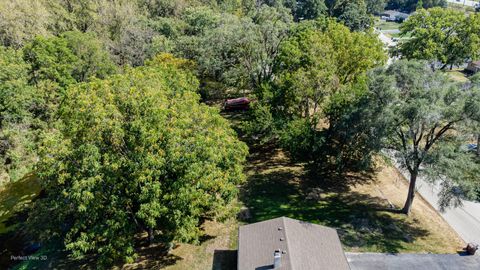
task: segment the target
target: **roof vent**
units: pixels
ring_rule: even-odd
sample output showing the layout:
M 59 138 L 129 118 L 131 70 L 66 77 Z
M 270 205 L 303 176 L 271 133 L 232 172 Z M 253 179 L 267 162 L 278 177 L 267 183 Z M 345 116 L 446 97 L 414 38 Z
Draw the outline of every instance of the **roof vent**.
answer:
M 281 254 L 280 250 L 275 250 L 274 254 L 274 258 L 273 269 L 280 269 L 281 265 Z

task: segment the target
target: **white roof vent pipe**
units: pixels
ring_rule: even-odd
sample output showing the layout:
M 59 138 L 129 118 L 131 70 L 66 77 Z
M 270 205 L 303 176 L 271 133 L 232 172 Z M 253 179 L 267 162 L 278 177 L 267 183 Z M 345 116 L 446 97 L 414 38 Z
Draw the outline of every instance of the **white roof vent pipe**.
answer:
M 274 258 L 273 269 L 280 269 L 281 265 L 281 251 L 279 250 L 275 250 L 274 254 Z

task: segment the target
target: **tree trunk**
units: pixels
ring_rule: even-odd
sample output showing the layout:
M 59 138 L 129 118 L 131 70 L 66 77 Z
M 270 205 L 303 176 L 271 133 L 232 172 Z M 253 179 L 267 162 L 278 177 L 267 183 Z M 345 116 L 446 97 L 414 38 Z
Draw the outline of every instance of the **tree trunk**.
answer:
M 153 228 L 148 228 L 148 237 L 149 245 L 152 245 L 154 240 L 154 233 Z
M 480 134 L 478 134 L 477 137 L 477 156 L 480 156 Z
M 404 206 L 401 212 L 407 215 L 409 215 L 412 205 L 415 195 L 416 180 L 417 180 L 418 173 L 418 169 L 416 169 L 412 172 L 411 173 L 410 178 L 409 189 L 406 201 Z

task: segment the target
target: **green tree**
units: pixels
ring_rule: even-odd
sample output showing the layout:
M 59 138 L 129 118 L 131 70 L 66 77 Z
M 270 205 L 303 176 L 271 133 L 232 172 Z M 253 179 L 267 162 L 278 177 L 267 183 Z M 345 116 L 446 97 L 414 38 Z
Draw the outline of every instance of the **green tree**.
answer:
M 314 22 L 307 22 L 299 25 L 285 42 L 281 44 L 280 50 L 275 71 L 278 78 L 277 83 L 282 97 L 278 104 L 286 113 L 307 116 L 311 113 L 316 114 L 316 110 L 320 109 L 320 104 L 325 98 L 338 91 L 342 91 L 342 86 L 354 83 L 369 69 L 383 63 L 386 57 L 381 44 L 373 33 L 362 33 L 352 32 L 346 27 L 330 19 L 324 19 Z
M 338 16 L 339 20 L 343 22 L 347 26 L 351 29 L 357 31 L 364 31 L 369 28 L 373 25 L 373 18 L 368 14 L 367 7 L 364 1 L 363 0 L 359 1 L 346 1 L 344 5 L 342 5 L 341 12 Z
M 367 8 L 367 12 L 370 14 L 379 14 L 384 11 L 386 4 L 385 0 L 365 0 L 365 1 Z
M 182 38 L 178 41 L 176 50 L 184 57 L 194 59 L 198 64 L 200 75 L 204 81 L 214 81 L 219 82 L 228 87 L 234 87 L 240 90 L 259 87 L 262 82 L 271 80 L 273 73 L 273 66 L 280 43 L 286 38 L 290 25 L 294 21 L 286 8 L 277 8 L 264 5 L 250 13 L 249 17 L 240 18 L 230 14 L 222 14 L 218 27 L 206 30 L 204 34 Z
M 261 105 L 256 106 L 253 113 L 254 119 L 247 127 L 249 132 L 258 135 L 268 136 L 268 130 L 279 135 L 281 144 L 295 156 L 317 163 L 321 162 L 318 157 L 325 156 L 326 149 L 321 148 L 326 145 L 333 145 L 337 135 L 348 129 L 344 115 L 349 113 L 350 107 L 354 108 L 352 104 L 360 100 L 365 88 L 364 80 L 365 72 L 371 68 L 384 63 L 386 57 L 381 43 L 373 33 L 352 32 L 348 28 L 332 19 L 324 19 L 313 22 L 303 22 L 293 29 L 289 37 L 281 44 L 274 71 L 276 77 L 271 83 L 255 91 Z M 332 149 L 331 155 L 337 155 L 339 161 L 347 157 L 346 150 Z M 261 128 L 256 131 L 255 127 Z
M 104 45 L 97 37 L 94 33 L 83 33 L 74 31 L 72 32 L 66 32 L 61 35 L 61 39 L 65 39 L 67 46 L 76 57 L 78 59 L 74 64 L 74 68 L 72 71 L 72 75 L 76 82 L 81 82 L 88 81 L 91 77 L 104 78 L 116 72 L 116 67 Z
M 421 0 L 420 0 L 417 2 L 416 9 L 417 10 L 422 9 L 424 4 L 423 5 L 423 1 Z
M 373 23 L 373 18 L 368 14 L 367 3 L 363 0 L 327 0 L 325 1 L 329 11 L 329 15 L 337 18 L 350 28 L 351 30 L 362 31 L 371 27 Z
M 402 35 L 409 35 L 412 37 L 405 40 L 400 43 L 399 51 L 402 57 L 409 59 L 418 59 L 431 61 L 433 69 L 436 61 L 442 63 L 441 70 L 449 66 L 462 64 L 469 60 L 477 57 L 480 50 L 480 16 L 477 14 L 466 15 L 462 12 L 451 9 L 435 8 L 426 10 L 420 10 L 411 16 L 400 28 Z
M 57 83 L 62 87 L 65 87 L 75 82 L 73 75 L 73 70 L 78 59 L 68 47 L 68 42 L 64 39 L 56 37 L 49 38 L 37 37 L 23 48 L 24 56 L 25 61 L 30 64 L 30 79 L 31 83 L 36 84 L 43 80 L 48 80 Z
M 477 90 L 464 90 L 450 83 L 442 72 L 434 72 L 422 62 L 399 61 L 386 68 L 380 68 L 371 73 L 370 78 L 369 88 L 377 102 L 383 106 L 385 112 L 380 116 L 388 119 L 383 123 L 389 123 L 391 131 L 387 139 L 386 147 L 394 151 L 398 159 L 410 175 L 409 190 L 405 204 L 401 211 L 402 213 L 409 214 L 414 198 L 417 178 L 421 173 L 430 171 L 429 175 L 435 175 L 430 172 L 437 172 L 435 179 L 442 181 L 446 186 L 451 186 L 449 181 L 459 182 L 466 179 L 458 176 L 472 172 L 462 166 L 466 171 L 451 179 L 453 175 L 447 172 L 459 172 L 458 162 L 448 162 L 448 160 L 461 160 L 465 162 L 472 159 L 470 154 L 465 151 L 460 151 L 460 144 L 466 141 L 459 129 L 467 123 L 477 112 L 468 104 L 469 97 Z M 478 180 L 478 170 L 475 176 Z
M 32 107 L 34 107 L 36 94 L 34 88 L 28 85 L 28 70 L 29 66 L 22 60 L 21 52 L 10 49 L 0 46 L 0 186 L 6 182 L 18 180 L 28 173 L 35 161 L 34 142 L 34 134 L 30 128 L 32 121 Z
M 420 6 L 417 2 L 424 2 L 422 3 L 421 3 L 421 7 L 425 8 L 426 9 L 434 7 L 447 7 L 447 1 L 445 0 L 391 0 L 387 0 L 387 9 L 391 9 L 400 10 L 406 12 L 412 12 L 419 8 Z
M 93 33 L 67 32 L 58 37 L 45 38 L 43 37 L 38 37 L 23 48 L 24 58 L 30 65 L 30 79 L 32 83 L 37 84 L 42 81 L 46 80 L 58 83 L 60 87 L 64 88 L 76 82 L 81 82 L 86 81 L 91 77 L 95 77 L 102 78 L 114 73 L 116 68 L 113 62 L 102 44 Z
M 41 148 L 38 175 L 46 192 L 46 197 L 38 200 L 30 218 L 31 226 L 44 239 L 60 238 L 74 257 L 81 257 L 87 254 L 99 254 L 99 264 L 108 265 L 119 259 L 130 261 L 134 258 L 134 241 L 136 233 L 140 231 L 148 232 L 150 241 L 159 238 L 163 241 L 197 241 L 200 234 L 201 219 L 221 217 L 229 213 L 238 190 L 236 186 L 244 180 L 242 164 L 247 154 L 247 147 L 237 139 L 236 133 L 230 128 L 228 122 L 219 115 L 218 110 L 199 103 L 198 82 L 190 71 L 191 62 L 173 58 L 168 55 L 162 55 L 147 63 L 146 67 L 126 70 L 124 74 L 73 86 L 68 89 L 59 114 L 61 122 L 58 126 L 58 130 L 46 135 Z
M 294 10 L 294 15 L 296 20 L 308 20 L 315 19 L 322 15 L 326 15 L 327 8 L 324 0 L 299 0 L 301 1 L 296 1 L 296 6 Z
M 0 45 L 9 46 L 16 48 L 20 48 L 26 43 L 30 41 L 38 35 L 49 35 L 48 27 L 52 24 L 53 18 L 41 0 L 9 0 L 9 1 L 0 1 Z

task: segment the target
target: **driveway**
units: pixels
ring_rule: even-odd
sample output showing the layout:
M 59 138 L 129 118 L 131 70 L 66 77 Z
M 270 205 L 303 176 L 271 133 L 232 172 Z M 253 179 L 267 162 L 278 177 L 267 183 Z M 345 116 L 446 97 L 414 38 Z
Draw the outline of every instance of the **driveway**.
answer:
M 478 254 L 474 256 L 464 256 L 456 254 L 393 254 L 371 253 L 346 253 L 347 260 L 349 263 L 351 270 L 423 270 L 476 270 L 480 269 L 480 255 Z
M 375 31 L 378 35 L 378 36 L 382 43 L 384 43 L 385 46 L 387 50 L 396 46 L 397 44 L 397 42 L 393 41 L 392 38 L 391 38 L 381 31 L 375 30 Z M 387 65 L 391 65 L 396 59 L 397 58 L 392 58 L 389 54 L 388 62 L 387 60 Z
M 459 0 L 461 1 L 453 0 L 447 0 L 447 2 L 458 4 L 464 5 L 466 6 L 475 7 L 478 3 L 479 2 L 468 0 Z

